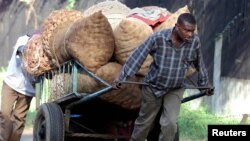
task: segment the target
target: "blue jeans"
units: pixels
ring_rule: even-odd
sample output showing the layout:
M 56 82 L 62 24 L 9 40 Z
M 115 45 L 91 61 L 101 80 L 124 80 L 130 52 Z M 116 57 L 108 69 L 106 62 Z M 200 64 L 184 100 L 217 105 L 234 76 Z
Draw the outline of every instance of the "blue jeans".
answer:
M 176 133 L 177 131 L 177 119 L 179 115 L 181 102 L 183 96 L 184 90 L 185 89 L 176 89 L 168 91 L 165 95 L 161 97 L 157 97 L 154 95 L 149 87 L 143 87 L 142 90 L 142 99 L 141 106 L 138 118 L 136 120 L 134 125 L 134 129 L 131 137 L 131 141 L 144 141 L 147 137 L 149 132 L 152 127 L 157 114 L 162 106 L 163 106 L 163 110 L 159 112 L 161 112 L 160 122 L 161 128 L 161 132 L 159 137 L 159 141 L 173 141 Z

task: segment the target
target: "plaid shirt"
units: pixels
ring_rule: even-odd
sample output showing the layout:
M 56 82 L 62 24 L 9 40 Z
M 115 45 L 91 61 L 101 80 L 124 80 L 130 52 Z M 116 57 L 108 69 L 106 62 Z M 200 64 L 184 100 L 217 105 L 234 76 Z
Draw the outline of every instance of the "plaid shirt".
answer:
M 147 75 L 145 77 L 144 82 L 148 83 L 152 86 L 154 94 L 158 97 L 164 95 L 169 89 L 174 88 L 180 88 L 182 85 L 185 78 L 185 75 L 188 67 L 186 62 L 192 62 L 196 68 L 198 72 L 198 86 L 204 86 L 208 84 L 208 76 L 201 54 L 200 46 L 201 46 L 199 38 L 197 35 L 194 35 L 193 38 L 188 41 L 183 42 L 179 48 L 174 47 L 171 41 L 171 36 L 173 28 L 172 29 L 168 29 L 156 32 L 152 35 L 132 53 L 124 65 L 119 78 L 120 81 L 124 81 L 129 77 L 135 75 L 145 60 L 148 54 L 152 55 L 153 61 L 149 68 Z

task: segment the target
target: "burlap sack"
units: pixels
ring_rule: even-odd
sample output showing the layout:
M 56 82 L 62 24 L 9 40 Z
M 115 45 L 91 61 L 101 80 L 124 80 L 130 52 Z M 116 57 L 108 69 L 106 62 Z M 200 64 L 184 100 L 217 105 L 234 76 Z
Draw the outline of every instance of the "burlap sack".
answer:
M 180 15 L 183 13 L 190 13 L 190 12 L 187 5 L 179 9 L 175 12 L 171 14 L 169 18 L 158 26 L 154 28 L 154 31 L 158 31 L 164 29 L 170 28 L 175 26 L 176 23 L 179 16 Z
M 124 84 L 123 88 L 117 90 L 113 90 L 106 93 L 102 95 L 101 96 L 102 99 L 109 102 L 120 106 L 126 109 L 134 109 L 139 108 L 140 104 L 141 96 L 141 92 L 139 88 L 139 85 L 135 85 L 127 84 L 129 85 Z M 104 80 L 111 84 L 119 74 L 122 68 L 122 67 L 120 64 L 112 62 L 110 62 L 108 63 L 97 70 L 96 75 L 100 77 Z M 136 81 L 140 80 L 136 77 L 132 77 L 127 80 L 131 81 Z M 98 85 L 99 89 L 103 86 L 102 85 Z
M 152 28 L 150 26 L 139 20 L 134 18 L 125 18 L 127 19 L 123 19 L 114 31 L 115 43 L 116 44 L 115 49 L 115 57 L 117 61 L 121 64 L 124 64 L 131 53 L 150 36 L 153 32 Z M 149 54 L 137 74 L 144 75 L 147 71 L 152 61 L 152 58 Z
M 112 90 L 107 92 L 100 96 L 100 98 L 106 101 L 120 106 L 126 109 L 136 109 L 140 107 L 141 95 L 141 91 L 139 87 L 139 85 L 124 84 L 123 88 L 116 90 Z M 68 73 L 60 73 L 54 75 L 50 83 L 50 92 L 49 101 L 53 101 L 64 96 L 73 92 L 72 85 L 73 84 L 72 80 L 72 76 Z M 77 82 L 78 86 L 77 91 L 79 93 L 92 93 L 101 90 L 104 86 L 103 84 L 95 80 L 91 77 L 84 73 L 79 73 Z M 100 77 L 102 79 L 111 84 L 119 74 L 121 70 L 122 66 L 121 65 L 117 63 L 110 62 L 108 63 L 97 70 L 96 75 Z M 130 81 L 140 81 L 139 77 L 133 77 L 127 79 Z
M 51 90 L 49 98 L 51 102 L 52 101 L 55 100 L 73 92 L 73 88 L 72 83 L 73 85 L 72 75 L 68 73 L 59 73 L 54 75 L 50 83 L 50 90 Z M 80 93 L 90 93 L 95 91 L 97 87 L 97 83 L 96 80 L 95 80 L 87 74 L 79 72 L 77 76 L 77 89 L 76 91 Z
M 54 64 L 58 67 L 62 62 L 59 60 L 60 56 L 61 55 L 56 52 L 61 49 L 56 45 L 58 44 L 54 44 L 55 40 L 61 40 L 59 39 L 63 36 L 57 36 L 63 34 L 61 30 L 63 28 L 58 26 L 67 25 L 70 23 L 72 23 L 80 18 L 84 17 L 83 16 L 83 14 L 79 11 L 75 10 L 61 9 L 62 10 L 57 10 L 53 11 L 43 23 L 42 28 L 43 26 L 43 34 L 42 32 L 43 41 L 42 39 L 43 46 L 45 49 L 46 53 Z
M 65 37 L 70 27 L 73 23 L 71 21 L 67 21 L 63 23 L 65 24 L 61 24 L 57 26 L 53 33 L 54 36 L 50 40 L 51 47 L 50 50 L 57 61 L 59 65 L 60 64 L 61 64 L 71 59 L 73 59 L 67 50 L 65 42 Z
M 42 45 L 42 35 L 40 34 L 36 34 L 32 36 L 32 37 L 27 43 L 26 47 L 25 47 L 23 56 L 22 57 L 23 63 L 25 68 L 29 74 L 36 76 L 38 76 L 42 74 L 46 71 L 52 69 L 53 66 L 47 56 Z
M 93 72 L 94 72 L 99 68 L 108 62 L 112 56 L 114 51 L 114 41 L 113 32 L 111 27 L 106 17 L 100 12 L 97 12 L 87 17 L 80 19 L 73 24 L 68 31 L 65 37 L 65 42 L 68 51 L 73 58 L 77 60 L 88 69 Z
M 189 66 L 187 70 L 185 75 L 189 77 L 190 76 L 194 75 L 196 73 L 196 69 L 193 67 Z
M 90 7 L 85 11 L 84 12 L 85 15 L 90 15 L 96 12 L 101 11 L 107 18 L 111 25 L 113 30 L 114 30 L 116 26 L 120 23 L 120 21 L 128 15 L 131 9 L 122 3 L 118 1 L 105 1 L 96 4 Z

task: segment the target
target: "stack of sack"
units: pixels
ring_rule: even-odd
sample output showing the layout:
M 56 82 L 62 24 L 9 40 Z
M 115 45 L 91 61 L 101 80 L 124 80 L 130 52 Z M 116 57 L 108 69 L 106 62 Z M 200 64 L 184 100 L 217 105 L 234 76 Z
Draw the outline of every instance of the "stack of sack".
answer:
M 146 22 L 130 15 L 132 10 L 125 5 L 117 1 L 105 1 L 92 6 L 84 12 L 63 9 L 53 11 L 43 23 L 43 31 L 41 35 L 36 35 L 31 38 L 28 43 L 23 58 L 26 70 L 32 75 L 37 76 L 41 75 L 45 72 L 58 67 L 64 63 L 72 59 L 77 60 L 91 72 L 102 79 L 111 84 L 119 74 L 122 68 L 122 66 L 126 61 L 131 53 L 151 35 L 156 31 L 167 28 L 166 23 L 171 22 L 173 26 L 176 21 L 176 17 L 182 12 L 187 12 L 187 7 L 185 7 L 183 11 L 174 13 L 169 13 L 166 9 L 154 6 L 143 7 L 142 9 L 145 10 L 160 9 L 160 13 L 167 13 L 168 15 L 165 21 L 158 20 L 154 26 L 150 25 Z M 102 99 L 120 106 L 126 109 L 136 109 L 140 107 L 141 93 L 139 85 L 125 85 L 122 89 L 109 91 L 99 97 Z M 65 73 L 57 73 L 52 77 L 50 89 L 50 100 L 55 100 L 63 96 L 72 92 L 71 74 L 67 72 Z M 80 71 L 77 75 L 78 80 L 77 81 L 78 85 L 77 92 L 82 93 L 91 93 L 101 89 L 105 86 L 84 72 Z M 130 78 L 129 81 L 141 81 L 147 72 L 153 59 L 151 55 L 148 55 L 145 61 L 136 75 Z

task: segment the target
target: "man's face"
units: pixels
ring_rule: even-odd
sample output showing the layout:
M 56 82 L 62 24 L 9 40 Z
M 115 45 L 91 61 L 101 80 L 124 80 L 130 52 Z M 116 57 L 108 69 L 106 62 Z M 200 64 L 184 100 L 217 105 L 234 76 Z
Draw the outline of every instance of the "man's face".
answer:
M 182 40 L 187 41 L 189 40 L 193 37 L 195 29 L 195 25 L 194 24 L 190 24 L 190 23 L 184 21 L 183 23 L 179 24 L 178 23 L 176 24 L 177 32 L 178 35 Z

